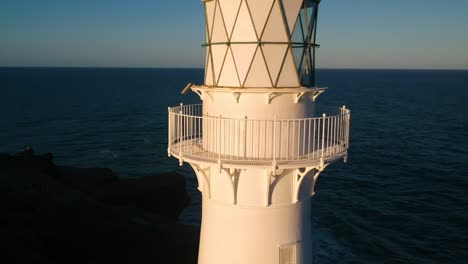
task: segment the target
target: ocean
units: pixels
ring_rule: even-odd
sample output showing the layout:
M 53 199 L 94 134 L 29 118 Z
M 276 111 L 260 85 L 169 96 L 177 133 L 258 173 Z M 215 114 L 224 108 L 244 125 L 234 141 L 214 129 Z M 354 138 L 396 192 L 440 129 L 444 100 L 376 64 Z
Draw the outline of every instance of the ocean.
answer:
M 314 263 L 468 263 L 468 109 L 468 71 L 406 70 L 354 70 L 322 69 L 317 72 L 318 85 L 330 88 L 318 98 L 320 103 L 333 106 L 346 105 L 351 111 L 351 146 L 348 163 L 334 163 L 320 176 L 312 202 L 313 245 Z M 33 68 L 0 68 L 0 152 L 14 153 L 30 145 L 37 153 L 52 152 L 56 164 L 83 167 L 110 167 L 122 177 L 139 177 L 167 171 L 178 171 L 186 177 L 191 202 L 181 216 L 182 223 L 200 225 L 200 195 L 196 189 L 196 178 L 189 166 L 178 167 L 178 160 L 167 157 L 167 107 L 183 102 L 187 104 L 200 102 L 195 94 L 180 95 L 187 82 L 203 83 L 203 69 Z

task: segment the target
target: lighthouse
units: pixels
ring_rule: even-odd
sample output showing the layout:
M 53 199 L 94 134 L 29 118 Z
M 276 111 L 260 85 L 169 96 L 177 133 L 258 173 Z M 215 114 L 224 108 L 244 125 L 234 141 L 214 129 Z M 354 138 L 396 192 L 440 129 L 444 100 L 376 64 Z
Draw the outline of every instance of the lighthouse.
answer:
M 202 218 L 198 264 L 311 264 L 312 260 L 311 200 L 318 177 L 328 165 L 336 161 L 348 159 L 350 111 L 345 107 L 325 107 L 316 103 L 318 98 L 327 88 L 316 87 L 315 62 L 318 8 L 321 0 L 204 0 L 206 24 L 205 63 L 205 76 L 203 84 L 188 84 L 184 91 L 190 90 L 199 95 L 202 105 L 181 105 L 168 108 L 168 155 L 177 159 L 180 165 L 188 162 L 195 172 L 202 197 Z

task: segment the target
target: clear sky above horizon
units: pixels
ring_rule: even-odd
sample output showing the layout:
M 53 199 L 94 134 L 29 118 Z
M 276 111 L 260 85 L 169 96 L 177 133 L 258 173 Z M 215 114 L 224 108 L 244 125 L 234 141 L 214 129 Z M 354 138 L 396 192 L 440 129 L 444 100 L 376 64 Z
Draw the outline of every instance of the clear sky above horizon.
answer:
M 0 66 L 109 67 L 203 67 L 204 51 L 201 47 L 204 37 L 204 19 L 202 3 L 198 0 L 163 1 L 159 0 L 40 0 L 1 0 L 0 5 Z M 468 69 L 468 0 L 437 1 L 433 0 L 399 0 L 387 1 L 365 0 L 346 1 L 340 0 L 323 0 L 319 14 L 318 42 L 322 45 L 318 52 L 318 68 L 462 69 Z

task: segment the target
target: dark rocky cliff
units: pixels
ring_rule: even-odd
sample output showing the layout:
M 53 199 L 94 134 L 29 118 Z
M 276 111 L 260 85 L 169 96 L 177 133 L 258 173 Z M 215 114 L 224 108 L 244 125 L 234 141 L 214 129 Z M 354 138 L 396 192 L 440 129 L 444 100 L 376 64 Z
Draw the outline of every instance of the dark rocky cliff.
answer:
M 31 148 L 13 155 L 0 154 L 0 207 L 2 211 L 0 222 L 0 242 L 3 246 L 0 258 L 7 263 L 166 263 L 196 263 L 198 250 L 199 228 L 178 223 L 178 217 L 188 200 L 183 176 L 176 173 L 166 173 L 134 179 L 120 179 L 112 170 L 103 168 L 81 168 L 63 167 L 55 165 L 51 154 L 35 155 Z

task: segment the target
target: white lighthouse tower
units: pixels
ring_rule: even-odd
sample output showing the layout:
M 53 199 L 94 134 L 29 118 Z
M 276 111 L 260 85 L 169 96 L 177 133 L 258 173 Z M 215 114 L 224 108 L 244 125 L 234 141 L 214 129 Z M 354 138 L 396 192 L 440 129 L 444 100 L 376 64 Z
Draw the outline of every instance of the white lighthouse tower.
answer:
M 315 87 L 315 61 L 317 14 L 320 0 L 205 0 L 206 20 L 206 55 L 205 80 L 203 85 L 188 85 L 184 91 L 191 90 L 200 95 L 203 105 L 182 105 L 169 108 L 168 154 L 179 160 L 181 165 L 185 162 L 192 166 L 198 179 L 198 188 L 202 194 L 202 221 L 198 264 L 312 264 L 311 228 L 310 217 L 311 199 L 318 176 L 330 163 L 347 157 L 350 113 L 345 107 L 323 108 L 316 105 L 317 97 L 327 89 Z

